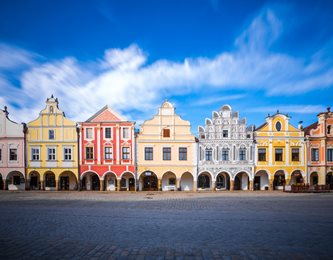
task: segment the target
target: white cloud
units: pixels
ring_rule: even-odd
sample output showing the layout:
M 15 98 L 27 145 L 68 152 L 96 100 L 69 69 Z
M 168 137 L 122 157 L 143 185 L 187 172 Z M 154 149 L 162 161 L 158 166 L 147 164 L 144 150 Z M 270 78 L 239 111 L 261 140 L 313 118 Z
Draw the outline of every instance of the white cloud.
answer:
M 246 91 L 262 90 L 268 95 L 292 95 L 317 89 L 331 87 L 333 83 L 332 68 L 318 58 L 308 61 L 284 54 L 270 51 L 270 47 L 282 32 L 282 24 L 270 9 L 265 9 L 254 19 L 250 25 L 235 41 L 236 50 L 228 52 L 224 52 L 211 59 L 203 57 L 187 58 L 182 62 L 177 62 L 166 60 L 159 60 L 147 65 L 147 54 L 134 44 L 124 49 L 107 49 L 103 58 L 92 61 L 87 64 L 78 62 L 74 57 L 65 57 L 64 59 L 46 63 L 29 63 L 33 54 L 17 49 L 13 50 L 11 58 L 5 57 L 7 61 L 6 68 L 13 68 L 19 64 L 30 64 L 30 68 L 19 77 L 20 87 L 15 87 L 7 84 L 5 79 L 0 80 L 0 86 L 5 104 L 13 103 L 17 105 L 10 107 L 18 120 L 33 120 L 44 105 L 45 98 L 53 94 L 59 98 L 61 108 L 74 120 L 83 121 L 89 117 L 106 104 L 125 114 L 129 111 L 134 109 L 141 112 L 142 118 L 150 118 L 160 101 L 167 97 L 188 94 L 205 88 L 226 89 L 238 89 Z M 201 106 L 213 100 L 202 101 Z M 91 63 L 96 65 L 91 71 Z
M 318 113 L 323 111 L 327 111 L 325 107 L 321 105 L 276 105 L 272 106 L 265 106 L 259 107 L 249 108 L 245 111 L 252 113 L 262 112 L 263 113 L 270 113 L 272 114 L 277 112 L 278 109 L 280 113 L 288 114 L 292 113 L 301 114 L 311 114 Z

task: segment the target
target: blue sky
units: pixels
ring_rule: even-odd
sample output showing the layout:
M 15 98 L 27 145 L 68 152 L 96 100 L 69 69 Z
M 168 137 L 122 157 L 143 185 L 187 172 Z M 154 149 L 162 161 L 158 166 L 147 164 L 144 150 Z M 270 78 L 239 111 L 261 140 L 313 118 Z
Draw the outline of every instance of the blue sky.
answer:
M 333 105 L 333 3 L 329 1 L 195 1 L 31 1 L 1 0 L 0 7 L 0 106 L 9 106 L 11 118 L 26 122 L 33 120 L 44 106 L 45 99 L 52 94 L 59 98 L 60 106 L 70 119 L 84 121 L 106 104 L 138 123 L 150 118 L 157 112 L 157 107 L 166 99 L 175 104 L 178 112 L 183 118 L 191 121 L 193 132 L 197 132 L 197 126 L 204 124 L 205 118 L 210 117 L 213 110 L 217 110 L 224 104 L 229 104 L 252 124 L 259 125 L 263 123 L 267 114 L 273 114 L 277 109 L 292 116 L 291 123 L 295 125 L 302 119 L 307 126 L 316 120 L 316 114 Z

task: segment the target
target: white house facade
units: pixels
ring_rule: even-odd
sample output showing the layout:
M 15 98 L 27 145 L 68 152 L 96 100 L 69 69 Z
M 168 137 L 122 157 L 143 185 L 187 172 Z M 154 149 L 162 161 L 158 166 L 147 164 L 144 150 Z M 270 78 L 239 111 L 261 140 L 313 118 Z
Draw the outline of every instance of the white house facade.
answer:
M 246 127 L 246 118 L 240 119 L 238 112 L 232 112 L 232 108 L 228 105 L 223 105 L 219 111 L 212 111 L 212 119 L 206 118 L 204 127 L 200 126 L 198 128 L 199 139 L 198 168 L 198 190 L 252 190 L 253 186 L 254 158 L 254 141 L 253 136 L 254 126 Z

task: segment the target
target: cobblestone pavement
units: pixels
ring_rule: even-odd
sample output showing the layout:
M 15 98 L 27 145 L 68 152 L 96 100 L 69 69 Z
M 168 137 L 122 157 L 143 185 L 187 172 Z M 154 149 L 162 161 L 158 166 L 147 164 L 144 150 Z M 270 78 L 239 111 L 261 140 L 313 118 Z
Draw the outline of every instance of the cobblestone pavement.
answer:
M 186 193 L 176 192 L 172 193 L 144 192 L 133 193 L 65 192 L 6 192 L 0 192 L 0 259 L 159 259 L 332 259 L 333 225 L 333 194 L 289 194 L 278 192 L 238 192 Z

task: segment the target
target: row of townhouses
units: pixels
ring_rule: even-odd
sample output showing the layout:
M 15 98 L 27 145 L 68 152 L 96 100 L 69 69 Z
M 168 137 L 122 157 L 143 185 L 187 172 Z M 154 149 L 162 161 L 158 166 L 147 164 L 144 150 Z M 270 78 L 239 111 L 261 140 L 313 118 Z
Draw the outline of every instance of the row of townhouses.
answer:
M 154 117 L 145 121 L 136 133 L 134 122 L 128 121 L 110 108 L 106 106 L 84 122 L 77 123 L 67 119 L 59 107 L 57 99 L 52 96 L 47 99 L 45 108 L 41 111 L 37 119 L 26 124 L 18 124 L 9 119 L 7 108 L 0 110 L 0 189 L 11 190 L 97 190 L 104 191 L 178 190 L 185 191 L 208 190 L 280 190 L 286 185 L 298 184 L 321 185 L 329 185 L 333 189 L 333 114 L 329 109 L 319 114 L 316 122 L 304 129 L 301 124 L 297 127 L 290 125 L 290 116 L 280 113 L 267 116 L 265 122 L 257 128 L 247 124 L 246 119 L 239 118 L 239 112 L 233 112 L 229 105 L 222 106 L 220 110 L 212 112 L 212 117 L 206 119 L 204 125 L 198 127 L 198 136 L 192 135 L 190 122 L 184 120 L 175 113 L 175 107 L 168 101 L 164 102 Z

